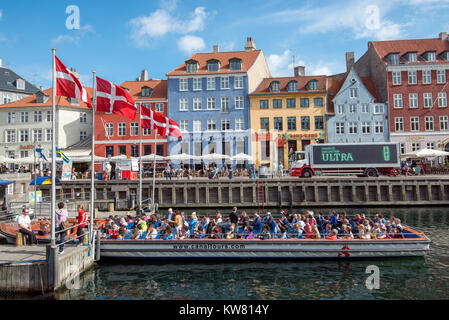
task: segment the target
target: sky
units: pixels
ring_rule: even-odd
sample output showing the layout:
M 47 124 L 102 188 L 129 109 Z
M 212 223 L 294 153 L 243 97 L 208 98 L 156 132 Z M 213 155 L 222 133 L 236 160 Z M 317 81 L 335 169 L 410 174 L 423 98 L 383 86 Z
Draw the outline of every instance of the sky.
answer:
M 220 51 L 243 51 L 248 36 L 253 36 L 257 49 L 262 49 L 266 57 L 272 76 L 293 76 L 293 65 L 305 65 L 306 75 L 335 74 L 345 71 L 345 52 L 353 51 L 357 60 L 367 49 L 368 41 L 407 39 L 436 38 L 441 31 L 449 32 L 449 0 L 350 0 L 344 1 L 320 0 L 136 0 L 122 1 L 54 0 L 26 1 L 26 8 L 22 2 L 1 0 L 0 5 L 0 57 L 6 65 L 37 86 L 51 87 L 51 49 L 56 47 L 56 54 L 66 66 L 76 68 L 84 85 L 92 87 L 92 71 L 96 71 L 98 76 L 118 84 L 137 78 L 143 69 L 147 69 L 151 78 L 166 79 L 166 74 L 180 65 L 195 52 L 211 52 L 214 45 L 219 45 Z

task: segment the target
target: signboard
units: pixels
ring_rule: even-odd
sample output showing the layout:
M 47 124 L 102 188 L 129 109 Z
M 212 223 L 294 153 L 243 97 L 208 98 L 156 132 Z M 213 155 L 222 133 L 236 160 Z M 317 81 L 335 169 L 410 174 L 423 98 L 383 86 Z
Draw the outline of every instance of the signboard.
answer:
M 32 192 L 29 192 L 29 203 L 35 203 L 35 195 L 34 191 L 30 191 Z M 38 191 L 36 192 L 37 196 L 37 201 L 38 203 L 42 202 L 42 191 Z
M 342 167 L 356 167 L 360 165 L 365 166 L 387 166 L 387 167 L 399 165 L 400 161 L 398 151 L 398 144 L 391 144 L 388 143 L 384 144 L 346 144 L 342 145 L 336 144 L 319 144 L 311 145 L 312 148 L 313 164 L 321 166 L 333 166 L 338 165 Z
M 137 159 L 132 159 L 131 162 L 131 170 L 134 171 L 139 171 L 139 163 Z
M 66 180 L 71 180 L 72 172 L 72 160 L 68 161 L 70 162 L 63 162 L 61 178 L 61 180 L 68 181 Z

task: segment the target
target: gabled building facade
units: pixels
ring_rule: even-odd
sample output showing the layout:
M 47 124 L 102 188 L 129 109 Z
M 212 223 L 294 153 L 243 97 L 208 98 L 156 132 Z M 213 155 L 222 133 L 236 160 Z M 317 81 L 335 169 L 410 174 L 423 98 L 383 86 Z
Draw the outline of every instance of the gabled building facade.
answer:
M 271 76 L 262 50 L 256 50 L 253 39 L 249 37 L 244 51 L 219 52 L 218 46 L 214 46 L 214 53 L 196 53 L 177 68 L 167 74 L 168 82 L 168 117 L 174 120 L 180 125 L 183 136 L 182 141 L 177 139 L 169 138 L 168 145 L 168 155 L 174 155 L 184 153 L 199 156 L 210 153 L 225 154 L 231 156 L 240 153 L 250 154 L 251 139 L 250 128 L 249 92 L 255 90 L 263 78 Z
M 373 81 L 368 77 L 360 78 L 354 68 L 351 68 L 345 78 L 341 78 L 341 87 L 332 99 L 333 109 L 329 111 L 326 130 L 327 132 L 327 142 L 332 143 L 355 143 L 378 142 L 385 142 L 389 141 L 388 111 L 387 104 L 380 102 Z
M 12 70 L 2 65 L 2 59 L 0 59 L 0 105 L 10 103 L 24 98 L 37 93 L 39 89 L 21 77 Z

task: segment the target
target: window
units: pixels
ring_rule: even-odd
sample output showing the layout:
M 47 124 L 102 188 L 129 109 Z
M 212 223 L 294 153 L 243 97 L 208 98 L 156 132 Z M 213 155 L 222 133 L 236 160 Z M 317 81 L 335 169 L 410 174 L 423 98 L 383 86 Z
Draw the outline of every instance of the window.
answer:
M 433 142 L 427 142 L 426 144 L 426 148 L 429 149 L 435 149 L 435 143 Z
M 368 122 L 361 122 L 361 128 L 362 134 L 369 134 L 370 132 L 370 123 Z
M 314 117 L 315 123 L 315 130 L 320 130 L 324 129 L 324 120 L 323 116 L 316 116 Z
M 405 153 L 405 143 L 400 143 L 400 153 L 403 154 Z
M 435 52 L 431 51 L 432 52 L 428 52 L 427 57 L 427 61 L 432 62 L 436 61 L 436 56 Z
M 403 117 L 395 117 L 395 131 L 400 132 L 404 130 L 404 121 Z
M 221 77 L 221 89 L 229 89 L 229 77 Z
M 164 104 L 162 103 L 156 103 L 155 106 L 155 111 L 161 113 L 165 112 L 164 111 Z
M 442 131 L 447 131 L 449 128 L 449 117 L 446 115 L 439 117 L 440 129 Z
M 401 73 L 402 72 L 398 71 L 396 72 L 392 72 L 393 80 L 393 85 L 400 85 L 402 84 Z
M 439 107 L 445 108 L 446 106 L 447 108 L 447 93 L 445 92 L 439 92 L 438 95 L 438 99 Z
M 419 117 L 415 116 L 411 117 L 410 118 L 410 130 L 413 131 L 417 131 L 421 130 L 418 128 L 420 127 L 419 124 Z
M 201 132 L 202 130 L 202 121 L 200 120 L 193 120 L 193 131 L 196 132 Z
M 80 123 L 87 123 L 87 113 L 80 113 Z
M 29 154 L 28 151 L 24 150 L 21 150 L 20 153 L 20 158 L 24 158 L 28 157 Z
M 7 194 L 10 195 L 14 194 L 14 184 L 16 183 L 10 183 L 12 184 L 8 184 L 7 187 Z
M 53 136 L 52 131 L 52 129 L 46 129 L 46 141 L 52 141 Z
M 356 106 L 355 104 L 351 104 L 350 103 L 348 112 L 351 113 L 355 113 L 356 111 Z
M 118 136 L 126 136 L 126 123 L 118 123 Z
M 419 142 L 414 142 L 411 144 L 412 148 L 412 152 L 417 151 L 419 151 L 421 148 L 421 143 Z
M 397 54 L 391 54 L 390 57 L 390 64 L 397 65 L 399 64 L 399 55 Z
M 87 138 L 87 131 L 80 131 L 80 141 L 81 141 Z
M 234 58 L 236 59 L 231 59 L 229 60 L 230 68 L 231 71 L 240 71 L 241 69 L 242 64 L 242 60 L 240 59 Z
M 131 145 L 130 148 L 130 156 L 133 157 L 139 157 L 139 153 L 138 146 L 136 145 Z
M 412 52 L 408 54 L 408 62 L 417 62 L 417 56 L 416 52 Z
M 42 111 L 34 111 L 34 122 L 42 122 Z
M 350 98 L 357 98 L 358 96 L 358 92 L 357 88 L 350 88 Z
M 207 100 L 207 110 L 212 110 L 216 109 L 216 98 L 214 97 L 208 97 Z
M 105 128 L 105 136 L 108 137 L 112 137 L 114 134 L 114 124 L 112 123 L 106 123 Z
M 307 85 L 307 90 L 318 90 L 318 81 L 316 80 L 310 80 Z
M 260 109 L 268 109 L 268 100 L 260 100 Z
M 198 63 L 196 61 L 192 60 L 186 62 L 186 73 L 196 73 L 198 70 Z
M 290 130 L 296 130 L 297 126 L 296 125 L 296 117 L 287 117 L 287 129 Z
M 273 92 L 279 92 L 280 90 L 280 83 L 277 81 L 273 81 L 272 83 L 271 81 L 270 87 L 270 91 Z
M 226 131 L 230 130 L 231 127 L 230 123 L 231 125 L 230 119 L 222 119 L 221 122 L 221 129 L 222 131 Z
M 384 114 L 385 111 L 384 106 L 383 104 L 376 104 L 374 107 L 374 114 Z
M 337 122 L 336 125 L 336 134 L 344 134 L 344 122 Z
M 186 98 L 180 98 L 179 101 L 179 111 L 188 111 L 188 99 Z
M 234 78 L 234 88 L 237 89 L 243 89 L 244 85 L 243 84 L 243 77 L 241 76 L 237 76 L 235 77 Z
M 264 130 L 269 131 L 269 118 L 260 118 L 260 126 L 261 130 Z
M 393 94 L 394 106 L 394 108 L 401 108 L 403 107 L 402 94 Z
M 337 114 L 343 114 L 344 112 L 344 105 L 337 105 L 337 110 L 336 108 Z
M 244 109 L 244 97 L 242 96 L 236 96 L 235 99 L 235 109 Z
M 228 113 L 230 112 L 230 108 L 229 97 L 221 97 L 221 112 L 224 113 Z
M 301 119 L 301 129 L 304 130 L 310 130 L 310 117 L 308 116 L 302 116 Z
M 235 121 L 235 130 L 244 130 L 244 118 L 236 118 Z
M 424 104 L 424 108 L 431 108 L 433 105 L 432 97 L 432 93 L 425 93 L 423 94 Z
M 274 129 L 281 131 L 283 130 L 283 118 L 281 117 L 274 117 Z
M 52 111 L 46 111 L 46 120 L 47 122 L 51 122 L 53 119 L 52 115 Z
M 323 98 L 314 98 L 314 106 L 317 107 L 323 107 Z
M 369 105 L 365 103 L 363 104 L 362 105 L 362 113 L 368 113 L 369 111 Z M 382 106 L 383 108 L 383 105 L 375 105 L 375 112 L 376 114 L 376 109 L 378 106 Z M 383 114 L 383 111 L 382 112 Z
M 292 98 L 288 98 L 287 100 L 286 98 L 287 108 L 295 108 L 296 106 L 296 99 Z
M 156 145 L 156 155 L 164 156 L 164 145 Z
M 126 155 L 126 146 L 118 146 L 118 155 Z M 151 153 L 152 152 L 148 153 L 151 154 Z
M 216 131 L 216 120 L 214 119 L 208 119 L 207 122 L 207 130 L 210 131 Z
M 211 60 L 207 61 L 207 71 L 210 72 L 218 72 L 219 70 L 219 61 L 217 60 Z
M 151 129 L 149 128 L 142 128 L 143 132 L 142 134 L 145 136 L 147 136 L 151 135 Z
M 27 112 L 21 112 L 21 122 L 24 123 L 28 123 L 29 115 L 29 113 Z
M 446 70 L 437 70 L 437 83 L 442 84 L 446 83 Z
M 202 79 L 200 78 L 193 78 L 193 90 L 201 90 L 202 88 Z
M 357 134 L 357 123 L 353 122 L 349 122 L 351 123 L 348 123 L 348 133 L 351 134 Z
M 20 142 L 28 142 L 29 138 L 28 130 L 27 129 L 25 130 L 20 130 L 19 133 Z
M 408 84 L 410 85 L 417 84 L 417 71 L 408 71 Z
M 182 91 L 187 91 L 188 89 L 188 79 L 184 78 L 185 79 L 179 79 L 179 90 Z
M 423 70 L 422 73 L 423 81 L 422 79 L 423 84 L 431 84 L 432 80 L 431 79 L 431 70 Z
M 180 130 L 183 131 L 188 131 L 188 120 L 180 120 Z
M 33 129 L 33 142 L 42 142 L 42 129 Z
M 433 131 L 434 129 L 434 117 L 432 116 L 426 116 L 425 119 L 425 130 L 428 131 Z
M 294 92 L 297 91 L 297 81 L 290 81 L 288 84 L 287 90 L 290 92 Z
M 8 112 L 8 124 L 14 124 L 15 122 L 15 112 Z
M 133 136 L 138 136 L 139 134 L 139 124 L 137 122 L 134 122 L 130 123 L 130 135 Z
M 216 78 L 214 78 L 208 77 L 207 80 L 207 90 L 215 90 L 216 88 Z
M 148 87 L 144 86 L 143 88 L 142 86 L 141 92 L 141 96 L 144 97 L 150 97 L 152 92 L 152 89 Z
M 16 141 L 15 137 L 16 133 L 16 131 L 14 130 L 6 130 L 6 142 L 9 143 L 15 143 Z
M 382 134 L 384 131 L 384 126 L 383 121 L 375 121 L 374 127 L 375 129 L 375 133 L 378 134 Z
M 282 108 L 282 99 L 273 99 L 273 108 Z
M 25 81 L 22 79 L 17 79 L 16 84 L 17 89 L 24 90 L 25 88 Z
M 309 98 L 300 98 L 300 107 L 309 107 Z
M 193 98 L 193 110 L 201 110 L 202 108 L 202 102 L 201 98 Z
M 416 93 L 410 93 L 409 96 L 409 108 L 418 108 L 418 94 Z

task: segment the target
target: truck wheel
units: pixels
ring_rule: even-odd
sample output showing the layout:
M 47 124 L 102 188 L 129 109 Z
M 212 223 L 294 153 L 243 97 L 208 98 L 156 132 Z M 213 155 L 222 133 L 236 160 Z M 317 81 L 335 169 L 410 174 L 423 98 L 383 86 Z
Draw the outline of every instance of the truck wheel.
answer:
M 378 175 L 378 174 L 377 170 L 373 168 L 368 168 L 370 169 L 366 169 L 365 174 L 365 176 L 370 177 L 377 177 Z
M 313 176 L 313 172 L 309 169 L 304 169 L 302 172 L 302 173 L 301 177 L 306 178 L 311 178 Z

